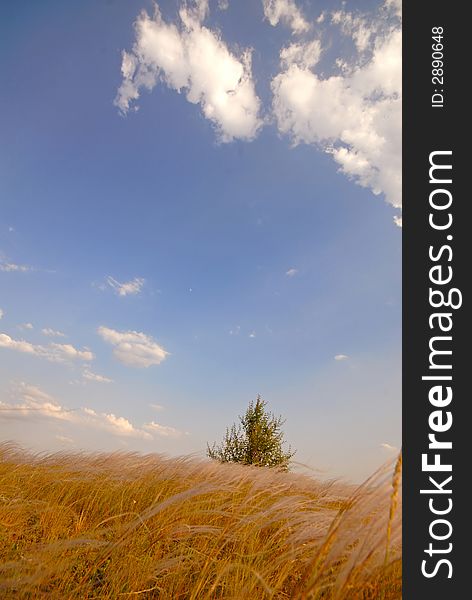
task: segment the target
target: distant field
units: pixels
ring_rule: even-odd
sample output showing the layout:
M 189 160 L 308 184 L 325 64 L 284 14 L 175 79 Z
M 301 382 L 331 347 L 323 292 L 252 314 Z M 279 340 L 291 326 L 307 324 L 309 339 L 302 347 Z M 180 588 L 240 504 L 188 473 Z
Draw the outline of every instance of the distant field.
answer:
M 133 454 L 59 454 L 36 456 L 26 455 L 12 445 L 0 445 L 0 598 L 103 599 L 136 598 L 207 600 L 323 599 L 392 600 L 401 598 L 401 463 L 378 474 L 358 490 L 339 484 L 316 481 L 310 477 L 253 467 Z

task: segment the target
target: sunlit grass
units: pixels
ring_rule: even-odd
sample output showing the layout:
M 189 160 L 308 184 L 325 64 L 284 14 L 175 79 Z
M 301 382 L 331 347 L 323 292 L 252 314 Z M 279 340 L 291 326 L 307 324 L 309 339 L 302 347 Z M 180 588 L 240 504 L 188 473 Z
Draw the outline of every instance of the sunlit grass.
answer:
M 230 599 L 238 600 L 281 599 L 320 600 L 330 599 L 389 600 L 401 598 L 401 460 L 394 468 L 385 468 L 358 489 L 331 482 L 319 482 L 310 477 L 263 468 L 125 453 L 29 455 L 9 444 L 0 447 L 0 598 L 116 599 L 121 598 L 143 598 L 205 600 Z

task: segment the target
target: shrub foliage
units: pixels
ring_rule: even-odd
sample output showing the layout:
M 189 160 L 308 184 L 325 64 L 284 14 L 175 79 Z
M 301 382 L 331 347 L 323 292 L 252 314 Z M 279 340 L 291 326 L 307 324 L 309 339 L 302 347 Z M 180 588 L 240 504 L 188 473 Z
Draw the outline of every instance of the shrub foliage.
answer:
M 282 427 L 285 421 L 280 416 L 276 417 L 265 409 L 267 404 L 259 394 L 255 402 L 251 401 L 244 415 L 239 417 L 239 425 L 233 424 L 231 428 L 227 428 L 223 442 L 219 445 L 207 446 L 207 456 L 223 463 L 232 462 L 248 465 L 275 467 L 285 471 L 289 469 L 290 462 L 295 453 L 290 447 L 286 452 L 283 448 L 284 438 Z

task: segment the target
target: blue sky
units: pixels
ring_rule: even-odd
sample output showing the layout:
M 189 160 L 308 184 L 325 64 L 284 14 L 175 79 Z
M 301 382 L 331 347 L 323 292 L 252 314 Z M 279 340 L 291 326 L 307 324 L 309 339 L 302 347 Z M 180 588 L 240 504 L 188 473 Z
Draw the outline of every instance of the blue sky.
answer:
M 401 159 L 400 22 L 397 3 L 260 1 L 159 2 L 159 13 L 149 1 L 1 3 L 0 38 L 3 83 L 0 98 L 0 435 L 34 449 L 123 449 L 204 456 L 206 442 L 217 440 L 259 392 L 268 401 L 270 409 L 286 418 L 286 438 L 298 451 L 296 459 L 326 474 L 360 480 L 393 455 L 400 444 L 401 370 Z

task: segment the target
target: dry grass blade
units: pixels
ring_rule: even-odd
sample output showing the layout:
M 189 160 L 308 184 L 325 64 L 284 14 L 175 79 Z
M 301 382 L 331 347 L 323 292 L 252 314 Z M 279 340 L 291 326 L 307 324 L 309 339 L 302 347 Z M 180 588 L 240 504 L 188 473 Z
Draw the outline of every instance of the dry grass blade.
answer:
M 167 600 L 293 600 L 398 600 L 401 596 L 401 461 L 380 471 L 358 489 L 335 482 L 320 482 L 308 476 L 279 472 L 269 469 L 200 461 L 186 457 L 172 459 L 155 455 L 141 456 L 133 453 L 28 455 L 12 444 L 0 446 L 0 595 L 5 598 L 66 598 L 71 600 L 114 599 L 121 597 Z

